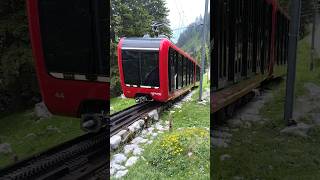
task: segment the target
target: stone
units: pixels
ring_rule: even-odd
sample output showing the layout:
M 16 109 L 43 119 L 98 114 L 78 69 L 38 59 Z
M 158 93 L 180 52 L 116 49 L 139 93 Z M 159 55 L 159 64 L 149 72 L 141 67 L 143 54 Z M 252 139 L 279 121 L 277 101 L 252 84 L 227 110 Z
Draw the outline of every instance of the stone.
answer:
M 127 167 L 129 167 L 133 165 L 137 162 L 138 158 L 137 156 L 134 156 L 130 157 L 127 161 L 125 165 Z
M 111 169 L 114 169 L 116 171 L 120 170 L 124 170 L 127 169 L 123 166 L 115 163 L 111 163 L 110 165 Z
M 137 121 L 135 122 L 131 125 L 128 127 L 129 131 L 133 133 L 134 133 L 140 130 L 142 126 L 140 126 L 140 123 L 142 122 Z
M 116 154 L 113 156 L 112 163 L 121 164 L 123 162 L 127 160 L 127 158 L 124 154 L 118 153 L 120 154 Z
M 133 155 L 137 155 L 135 156 L 140 155 L 141 155 L 144 150 L 142 148 L 136 147 L 138 148 L 134 148 L 133 151 Z
M 152 133 L 152 137 L 154 138 L 158 136 L 158 133 Z
M 146 122 L 142 119 L 138 120 L 137 122 L 141 128 L 142 127 L 143 127 L 145 123 Z
M 56 127 L 50 126 L 49 125 L 46 129 L 48 133 L 61 133 L 60 129 Z
M 188 152 L 188 156 L 190 157 L 194 154 L 192 152 Z
M 128 173 L 128 170 L 124 170 L 122 171 L 118 171 L 115 176 L 115 178 L 120 178 L 124 176 Z
M 8 154 L 12 153 L 12 149 L 10 144 L 8 143 L 2 143 L 4 144 L 0 144 L 0 154 Z
M 118 148 L 121 142 L 121 136 L 117 135 L 115 135 L 111 137 L 110 140 L 110 145 L 111 149 L 115 150 L 116 149 Z
M 160 123 L 156 123 L 155 128 L 160 131 L 163 131 L 163 127 Z
M 113 168 L 110 168 L 110 174 L 112 177 L 115 173 L 117 171 Z
M 148 115 L 149 117 L 157 121 L 159 120 L 159 115 L 157 110 L 153 110 L 149 112 Z
M 29 133 L 23 138 L 28 139 L 32 139 L 36 138 L 36 135 L 33 133 Z
M 143 131 L 142 129 L 141 135 L 143 136 L 147 135 L 148 131 L 144 129 Z
M 211 140 L 213 146 L 217 147 L 221 147 L 226 148 L 229 146 L 224 139 L 216 138 L 212 138 L 212 142 Z
M 142 144 L 146 143 L 147 141 L 148 143 L 148 139 L 143 139 L 139 142 Z
M 124 136 L 127 132 L 127 130 L 121 130 L 120 132 L 115 135 L 117 135 L 123 138 Z
M 134 138 L 131 142 L 133 144 L 139 144 L 143 139 L 143 138 L 139 136 L 139 137 Z
M 121 93 L 120 98 L 125 99 L 127 99 L 123 93 L 122 95 Z
M 34 107 L 35 115 L 39 118 L 48 118 L 52 117 L 52 115 L 47 108 L 44 102 L 40 102 L 40 103 L 35 104 L 35 109 Z
M 176 104 L 172 107 L 179 109 L 181 109 L 182 108 L 180 104 Z
M 129 154 L 131 152 L 136 148 L 138 148 L 140 147 L 136 144 L 128 144 L 130 145 L 125 145 L 124 148 L 124 152 L 125 154 Z
M 232 157 L 228 154 L 225 154 L 220 156 L 220 161 L 224 161 L 231 158 Z
M 300 137 L 304 137 L 304 138 L 308 137 L 308 134 L 310 130 L 313 126 L 312 125 L 308 125 L 304 123 L 299 123 L 295 126 L 290 126 L 285 128 L 280 131 L 280 133 L 284 134 L 300 136 Z
M 154 129 L 155 128 L 152 127 L 148 128 L 148 132 L 152 132 Z

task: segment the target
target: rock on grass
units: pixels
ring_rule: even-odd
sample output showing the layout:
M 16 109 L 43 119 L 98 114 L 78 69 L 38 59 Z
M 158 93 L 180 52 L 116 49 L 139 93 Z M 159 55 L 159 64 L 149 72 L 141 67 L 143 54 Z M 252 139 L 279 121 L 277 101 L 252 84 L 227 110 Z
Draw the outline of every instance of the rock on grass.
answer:
M 280 133 L 284 134 L 300 136 L 300 137 L 304 137 L 304 138 L 308 137 L 308 134 L 310 130 L 313 126 L 312 125 L 308 125 L 304 123 L 299 123 L 295 126 L 290 126 L 285 128 L 280 131 Z
M 2 143 L 4 144 L 0 144 L 0 154 L 8 154 L 12 153 L 12 149 L 10 144 L 8 143 Z

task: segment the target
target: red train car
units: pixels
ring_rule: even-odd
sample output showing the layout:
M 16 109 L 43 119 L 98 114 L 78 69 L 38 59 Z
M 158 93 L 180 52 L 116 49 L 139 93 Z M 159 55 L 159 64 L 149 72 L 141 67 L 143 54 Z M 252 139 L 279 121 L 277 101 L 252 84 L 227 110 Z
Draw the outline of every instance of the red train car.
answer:
M 271 78 L 284 75 L 287 63 L 288 43 L 288 36 L 290 19 L 287 15 L 281 8 L 276 0 L 239 0 L 235 1 L 225 0 L 216 0 L 213 4 L 213 13 L 211 13 L 211 20 L 213 36 L 214 45 L 211 54 L 212 59 L 211 88 L 214 92 L 211 96 L 211 113 L 219 112 L 223 114 L 225 109 L 231 115 L 234 109 L 236 102 L 247 94 L 253 89 L 257 87 L 264 81 Z
M 108 18 L 107 11 L 107 6 L 103 0 L 92 1 L 90 0 L 74 0 L 62 1 L 40 0 L 28 0 L 27 4 L 30 35 L 38 80 L 43 100 L 50 112 L 54 114 L 76 117 L 82 116 L 83 121 L 93 120 L 100 123 L 101 114 L 109 112 L 109 67 L 107 49 L 107 22 Z M 97 123 L 91 124 L 91 128 L 98 128 Z
M 184 52 L 167 39 L 165 38 L 122 38 L 118 45 L 118 62 L 121 85 L 124 95 L 129 98 L 135 98 L 137 102 L 141 102 L 149 100 L 153 100 L 161 102 L 165 102 L 174 99 L 194 87 L 200 79 L 200 67 L 197 63 L 191 56 Z

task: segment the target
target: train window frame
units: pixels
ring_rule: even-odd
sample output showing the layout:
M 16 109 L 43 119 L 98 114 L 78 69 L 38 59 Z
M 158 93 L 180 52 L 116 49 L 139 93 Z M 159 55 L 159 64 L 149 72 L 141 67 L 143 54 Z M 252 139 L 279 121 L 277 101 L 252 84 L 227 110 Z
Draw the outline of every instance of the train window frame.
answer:
M 160 64 L 159 56 L 160 58 L 159 51 L 157 50 L 121 50 L 122 58 L 121 63 L 122 61 L 122 65 L 124 81 L 125 84 L 132 85 L 140 87 L 156 88 L 160 88 Z M 141 79 L 146 77 L 142 77 L 142 54 L 146 55 L 146 53 L 154 54 L 156 63 L 153 63 L 157 65 L 155 66 L 153 66 L 157 73 L 155 73 L 157 78 L 153 83 L 148 83 L 150 84 L 145 83 L 146 81 L 146 79 Z M 133 75 L 131 76 L 125 73 L 127 73 L 132 71 L 136 69 L 131 67 L 133 66 L 130 66 L 127 68 L 131 70 L 129 71 L 128 72 L 125 62 L 128 62 L 124 59 L 127 59 L 125 52 L 130 52 L 137 55 L 138 58 L 139 56 L 138 63 L 138 69 L 136 74 L 137 74 L 139 81 L 137 82 L 132 83 L 127 81 L 129 76 L 130 78 L 134 77 Z M 144 60 L 144 63 L 152 60 L 149 57 L 148 60 Z M 131 57 L 130 57 L 131 59 L 133 58 Z M 129 62 L 133 60 L 128 61 Z
M 178 54 L 178 61 L 179 63 L 178 62 L 179 66 L 178 64 L 179 71 L 179 76 L 178 74 L 179 79 L 178 77 L 179 84 L 178 89 L 184 88 L 183 87 L 183 67 L 182 56 L 179 52 Z
M 179 72 L 180 74 L 179 69 L 179 58 L 178 53 L 175 49 L 174 51 L 175 57 L 175 62 L 176 76 L 175 80 L 176 84 L 175 88 L 176 90 L 179 89 Z

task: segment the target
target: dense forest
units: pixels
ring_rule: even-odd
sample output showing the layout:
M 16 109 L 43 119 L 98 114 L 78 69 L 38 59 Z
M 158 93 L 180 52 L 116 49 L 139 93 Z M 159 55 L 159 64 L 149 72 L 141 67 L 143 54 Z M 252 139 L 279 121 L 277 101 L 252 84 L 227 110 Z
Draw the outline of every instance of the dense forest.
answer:
M 32 57 L 31 47 L 29 37 L 25 0 L 1 0 L 0 3 L 0 112 L 5 112 L 23 109 L 31 106 L 36 102 L 40 100 L 39 92 L 35 75 L 34 65 Z

